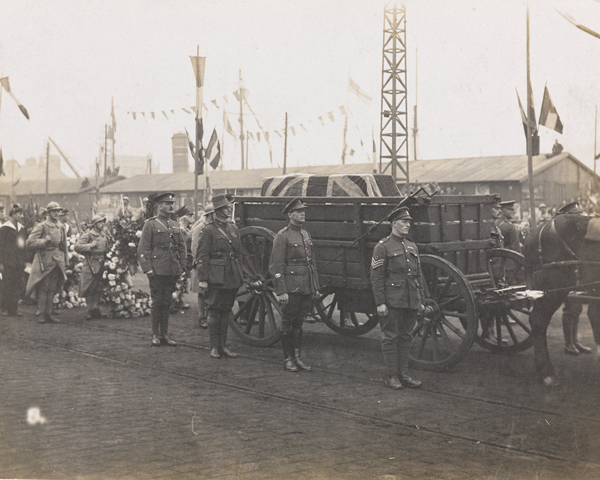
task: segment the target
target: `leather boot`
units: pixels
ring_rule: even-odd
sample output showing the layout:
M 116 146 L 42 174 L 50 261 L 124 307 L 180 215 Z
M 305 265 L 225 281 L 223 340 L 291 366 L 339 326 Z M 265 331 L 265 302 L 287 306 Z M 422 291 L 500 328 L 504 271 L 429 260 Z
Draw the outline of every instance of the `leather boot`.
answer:
M 402 385 L 407 388 L 417 388 L 421 386 L 422 382 L 411 378 L 408 374 L 409 358 L 410 344 L 410 340 L 401 340 L 398 346 L 399 352 L 399 379 Z
M 293 345 L 290 333 L 281 333 L 281 341 L 284 357 L 284 370 L 292 372 L 298 372 L 298 368 L 296 364 L 293 359 Z
M 387 378 L 389 379 L 384 380 L 384 384 L 388 387 L 395 390 L 399 390 L 403 389 L 403 385 L 399 379 L 398 376 L 391 376 Z
M 312 371 L 312 367 L 308 366 L 301 360 L 300 356 L 302 340 L 302 330 L 293 330 L 294 351 L 294 361 L 298 368 L 303 371 L 308 371 L 306 372 Z
M 226 347 L 227 340 L 227 336 L 229 325 L 229 321 L 233 319 L 233 311 L 223 312 L 220 314 L 219 325 L 219 350 L 221 354 L 227 357 L 232 358 L 237 358 L 238 354 L 233 352 Z
M 563 312 L 562 324 L 563 328 L 563 333 L 565 341 L 564 350 L 565 354 L 572 355 L 579 355 L 579 351 L 573 343 L 573 320 L 571 316 Z
M 579 315 L 572 319 L 572 343 L 575 348 L 579 353 L 588 354 L 592 354 L 592 349 L 583 345 L 578 342 L 578 333 Z

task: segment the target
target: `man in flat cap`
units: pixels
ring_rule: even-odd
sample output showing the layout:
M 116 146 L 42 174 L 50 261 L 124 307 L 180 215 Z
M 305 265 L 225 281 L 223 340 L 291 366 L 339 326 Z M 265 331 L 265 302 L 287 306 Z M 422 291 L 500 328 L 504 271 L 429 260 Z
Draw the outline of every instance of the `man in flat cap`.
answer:
M 423 303 L 425 298 L 424 283 L 417 246 L 407 238 L 411 219 L 408 208 L 402 207 L 393 211 L 388 218 L 393 228 L 391 235 L 381 240 L 374 248 L 371 266 L 371 281 L 382 333 L 382 350 L 388 377 L 385 381 L 385 385 L 393 389 L 416 388 L 421 386 L 421 382 L 413 379 L 408 375 L 409 356 L 412 338 L 411 332 L 415 326 L 418 311 L 424 310 Z
M 86 256 L 80 276 L 79 289 L 79 295 L 85 298 L 88 307 L 87 320 L 106 317 L 101 312 L 98 306 L 102 292 L 101 280 L 102 272 L 102 266 L 106 252 L 108 251 L 108 239 L 104 230 L 106 223 L 106 217 L 100 213 L 93 216 L 90 223 L 91 227 L 80 236 L 74 248 L 77 253 Z
M 214 207 L 212 203 L 208 203 L 201 218 L 193 225 L 191 233 L 191 250 L 193 258 L 193 268 L 191 272 L 191 291 L 197 293 L 199 326 L 204 329 L 208 329 L 206 306 L 204 300 L 204 291 L 201 292 L 199 287 L 198 272 L 196 260 L 200 235 L 200 233 L 206 225 L 214 220 Z
M 214 211 L 214 220 L 209 222 L 200 230 L 196 258 L 198 277 L 198 289 L 203 296 L 207 311 L 207 321 L 211 348 L 210 357 L 217 358 L 224 356 L 234 358 L 239 356 L 227 348 L 227 333 L 230 320 L 237 293 L 243 281 L 243 275 L 241 263 L 241 243 L 238 229 L 230 220 L 232 212 L 231 196 L 225 195 L 215 195 L 212 200 Z
M 27 283 L 26 295 L 37 299 L 40 316 L 38 322 L 43 323 L 59 322 L 52 315 L 53 300 L 56 293 L 60 291 L 66 278 L 66 268 L 68 257 L 66 235 L 65 231 L 58 219 L 62 209 L 58 203 L 50 202 L 46 208 L 46 220 L 37 224 L 27 240 L 27 248 L 36 252 L 33 262 L 32 270 Z
M 539 225 L 545 223 L 551 219 L 553 217 L 547 211 L 547 206 L 543 203 L 541 203 L 538 208 L 539 208 L 540 213 L 539 217 L 537 221 L 537 225 Z
M 152 301 L 152 330 L 153 334 L 151 345 L 156 346 L 165 345 L 176 346 L 176 342 L 168 337 L 168 322 L 173 293 L 176 289 L 176 282 L 185 267 L 186 255 L 186 249 L 182 234 L 178 223 L 169 218 L 174 212 L 174 193 L 168 192 L 156 196 L 154 200 L 157 211 L 157 215 L 148 219 L 143 226 L 142 233 L 138 247 L 138 261 L 143 272 L 148 276 Z
M 304 318 L 311 311 L 313 298 L 317 296 L 320 289 L 312 241 L 310 234 L 302 228 L 306 218 L 306 207 L 301 198 L 294 198 L 283 208 L 283 214 L 288 216 L 289 224 L 278 232 L 274 240 L 270 261 L 269 271 L 274 280 L 275 292 L 282 308 L 282 319 L 280 327 L 281 341 L 284 357 L 284 370 L 294 372 L 301 370 L 310 372 L 313 368 L 305 364 L 300 357 L 301 350 Z
M 512 219 L 514 215 L 514 208 L 515 200 L 499 202 L 502 209 L 502 214 L 500 218 L 496 220 L 496 224 L 500 230 L 503 236 L 504 248 L 512 250 L 521 253 L 521 248 L 518 236 L 518 232 L 515 226 L 512 222 Z
M 9 213 L 9 218 L 0 228 L 0 273 L 2 273 L 2 282 L 1 309 L 3 314 L 11 316 L 22 316 L 18 311 L 18 302 L 23 293 L 23 273 L 27 259 L 26 245 L 27 235 L 26 229 L 22 223 L 24 218 L 23 210 L 18 204 L 14 204 Z

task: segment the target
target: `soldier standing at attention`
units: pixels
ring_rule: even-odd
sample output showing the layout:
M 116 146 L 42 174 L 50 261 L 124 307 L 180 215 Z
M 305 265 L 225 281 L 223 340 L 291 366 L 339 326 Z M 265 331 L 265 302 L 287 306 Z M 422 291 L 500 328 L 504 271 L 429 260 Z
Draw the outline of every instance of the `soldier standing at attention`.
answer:
M 294 372 L 301 370 L 310 372 L 313 368 L 305 364 L 300 358 L 304 318 L 311 311 L 313 298 L 317 296 L 320 287 L 316 270 L 316 264 L 310 234 L 302 228 L 305 218 L 307 208 L 300 198 L 295 198 L 283 208 L 283 214 L 287 214 L 289 221 L 288 226 L 278 232 L 274 240 L 270 262 L 269 271 L 274 280 L 274 286 L 278 301 L 282 307 L 282 319 L 280 329 L 284 360 L 284 370 Z
M 206 306 L 204 300 L 204 292 L 201 292 L 198 285 L 198 272 L 196 262 L 198 246 L 201 231 L 206 225 L 214 220 L 214 208 L 212 203 L 208 203 L 206 208 L 203 212 L 202 218 L 195 223 L 191 232 L 191 250 L 193 258 L 193 268 L 190 275 L 191 291 L 197 293 L 199 326 L 204 329 L 208 329 Z
M 384 384 L 393 389 L 416 388 L 421 386 L 421 382 L 413 379 L 408 375 L 409 354 L 412 340 L 411 332 L 415 325 L 418 312 L 424 310 L 424 283 L 417 246 L 406 238 L 410 228 L 411 218 L 407 207 L 402 207 L 393 211 L 388 218 L 393 228 L 391 235 L 383 239 L 375 246 L 371 264 L 371 281 L 382 332 L 382 350 L 388 376 Z
M 521 250 L 518 233 L 516 228 L 512 221 L 514 213 L 514 208 L 515 200 L 500 202 L 500 206 L 502 207 L 502 217 L 495 222 L 502 234 L 505 248 L 521 253 Z
M 229 321 L 238 290 L 243 281 L 243 274 L 240 261 L 241 245 L 238 228 L 230 220 L 232 210 L 230 197 L 223 195 L 213 196 L 214 220 L 200 230 L 196 258 L 200 293 L 204 293 L 204 300 L 207 310 L 207 321 L 211 348 L 210 357 L 219 359 L 222 355 L 233 358 L 239 356 L 227 348 L 226 344 Z
M 60 291 L 66 278 L 67 246 L 65 230 L 58 220 L 61 208 L 57 202 L 50 202 L 46 209 L 46 220 L 37 224 L 34 228 L 26 243 L 28 249 L 36 251 L 31 272 L 26 286 L 26 295 L 37 299 L 40 314 L 39 323 L 54 322 L 60 321 L 52 316 L 53 300 L 56 293 Z
M 156 346 L 163 344 L 176 347 L 176 342 L 168 337 L 168 322 L 173 293 L 176 289 L 176 282 L 185 266 L 186 254 L 186 248 L 178 223 L 169 218 L 174 212 L 174 193 L 167 192 L 156 196 L 154 201 L 157 206 L 157 215 L 148 219 L 144 225 L 138 248 L 138 258 L 141 269 L 148 276 L 152 301 L 152 327 L 153 335 L 151 345 Z
M 101 282 L 102 270 L 105 255 L 108 249 L 108 241 L 104 229 L 107 220 L 103 214 L 95 214 L 91 221 L 91 228 L 81 235 L 74 248 L 76 253 L 84 255 L 86 259 L 83 263 L 83 267 L 80 276 L 79 295 L 85 298 L 88 306 L 87 320 L 106 317 L 100 311 L 98 306 L 102 292 Z

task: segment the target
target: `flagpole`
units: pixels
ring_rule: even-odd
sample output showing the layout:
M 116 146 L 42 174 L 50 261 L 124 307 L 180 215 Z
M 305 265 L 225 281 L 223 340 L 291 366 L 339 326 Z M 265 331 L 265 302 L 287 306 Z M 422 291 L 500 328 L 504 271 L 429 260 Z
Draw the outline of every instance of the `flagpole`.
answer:
M 245 166 L 244 153 L 244 142 L 243 119 L 243 108 L 242 85 L 241 68 L 239 71 L 239 92 L 240 112 L 240 116 L 239 120 L 240 124 L 240 132 L 241 154 L 241 168 L 243 171 Z
M 46 170 L 45 189 L 45 193 L 47 202 L 49 202 L 49 157 L 50 143 L 48 140 L 47 144 L 46 155 Z
M 286 173 L 287 161 L 287 151 L 288 121 L 288 115 L 286 111 L 285 115 L 285 119 L 284 140 L 284 149 L 283 170 L 283 175 L 287 174 Z
M 597 106 L 596 104 L 595 113 L 595 124 L 594 143 L 594 173 L 596 173 L 597 157 Z
M 196 222 L 198 219 L 198 152 L 199 146 L 197 140 L 196 143 L 196 150 L 194 156 L 194 216 Z M 197 45 L 196 66 L 196 104 L 195 135 L 196 140 L 198 139 L 198 116 L 199 90 L 197 86 L 199 77 L 199 44 Z
M 532 107 L 531 102 L 532 95 L 530 77 L 530 33 L 529 12 L 529 8 L 527 8 L 526 27 L 526 48 L 527 70 L 527 145 L 528 167 L 529 199 L 530 219 L 531 228 L 535 228 L 536 222 L 535 204 L 533 174 L 532 147 L 531 114 Z

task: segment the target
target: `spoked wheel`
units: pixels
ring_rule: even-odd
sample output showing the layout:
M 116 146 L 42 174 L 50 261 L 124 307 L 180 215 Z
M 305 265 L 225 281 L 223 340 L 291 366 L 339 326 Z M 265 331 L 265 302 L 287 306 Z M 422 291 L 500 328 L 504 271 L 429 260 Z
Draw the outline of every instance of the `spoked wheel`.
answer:
M 357 336 L 362 335 L 372 330 L 378 324 L 379 319 L 376 313 L 361 313 L 340 309 L 340 304 L 338 295 L 337 293 L 321 295 L 314 303 L 315 309 L 320 318 L 330 329 L 339 334 L 350 336 Z
M 242 246 L 242 266 L 251 283 L 240 288 L 237 295 L 237 309 L 230 324 L 232 329 L 242 342 L 250 345 L 265 347 L 272 345 L 278 341 L 280 337 L 278 328 L 282 316 L 280 307 L 274 293 L 273 283 L 268 272 L 269 263 L 275 233 L 263 227 L 245 227 L 240 230 L 240 238 Z
M 410 359 L 412 366 L 423 370 L 442 371 L 455 365 L 467 354 L 472 345 L 476 335 L 478 322 L 473 292 L 468 280 L 459 269 L 441 257 L 430 255 L 420 255 L 422 269 L 425 280 L 426 298 L 424 304 L 427 309 L 425 316 L 419 318 L 412 333 L 413 337 Z
M 532 346 L 531 331 L 529 320 L 533 304 L 529 299 L 524 298 L 508 301 L 486 302 L 479 305 L 480 324 L 476 340 L 479 345 L 491 351 L 499 353 L 513 353 L 523 351 Z M 493 286 L 498 289 L 522 285 L 526 285 L 525 268 L 525 260 L 523 255 L 508 249 L 496 249 L 488 251 L 487 257 L 488 270 L 493 280 Z

